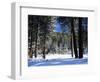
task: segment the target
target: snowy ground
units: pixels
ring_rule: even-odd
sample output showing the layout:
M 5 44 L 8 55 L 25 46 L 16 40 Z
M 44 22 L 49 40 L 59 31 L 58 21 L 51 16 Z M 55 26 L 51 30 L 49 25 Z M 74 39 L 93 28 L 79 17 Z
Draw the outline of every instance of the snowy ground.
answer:
M 71 54 L 63 54 L 65 55 L 56 54 L 52 55 L 54 54 L 50 54 L 48 55 L 47 55 L 45 60 L 40 56 L 39 56 L 36 58 L 33 57 L 32 59 L 28 59 L 28 64 L 29 68 L 31 66 L 46 66 L 59 65 L 67 65 L 80 64 L 87 64 L 88 62 L 88 55 L 86 54 L 84 54 L 82 59 L 81 59 L 76 58 L 75 60 L 74 56 L 72 59 Z

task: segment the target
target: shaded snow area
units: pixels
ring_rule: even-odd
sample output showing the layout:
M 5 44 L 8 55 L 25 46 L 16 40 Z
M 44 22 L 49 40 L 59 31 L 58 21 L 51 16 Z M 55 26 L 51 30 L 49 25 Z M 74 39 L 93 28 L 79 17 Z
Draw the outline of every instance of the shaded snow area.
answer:
M 62 55 L 58 54 L 53 54 L 55 55 L 50 54 L 48 55 L 46 55 L 46 59 L 43 59 L 41 55 L 36 58 L 33 57 L 32 59 L 28 59 L 28 64 L 29 68 L 31 66 L 47 66 L 60 65 L 72 65 L 83 64 L 87 64 L 88 62 L 88 55 L 86 54 L 84 54 L 82 59 L 76 58 L 73 57 L 72 59 L 71 54 Z

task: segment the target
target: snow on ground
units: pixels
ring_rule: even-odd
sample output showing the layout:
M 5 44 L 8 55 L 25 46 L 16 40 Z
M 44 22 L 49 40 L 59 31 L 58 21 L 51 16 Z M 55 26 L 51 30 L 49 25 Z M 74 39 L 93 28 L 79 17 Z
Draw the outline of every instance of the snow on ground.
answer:
M 66 54 L 62 55 L 58 54 L 48 54 L 47 56 L 46 54 L 46 59 L 43 59 L 41 55 L 37 55 L 39 56 L 36 58 L 33 57 L 32 59 L 28 59 L 28 64 L 29 68 L 31 66 L 46 66 L 59 65 L 67 65 L 80 64 L 87 64 L 88 62 L 88 55 L 86 54 L 84 54 L 82 59 L 81 59 L 76 58 L 75 60 L 74 56 L 72 59 L 71 54 Z

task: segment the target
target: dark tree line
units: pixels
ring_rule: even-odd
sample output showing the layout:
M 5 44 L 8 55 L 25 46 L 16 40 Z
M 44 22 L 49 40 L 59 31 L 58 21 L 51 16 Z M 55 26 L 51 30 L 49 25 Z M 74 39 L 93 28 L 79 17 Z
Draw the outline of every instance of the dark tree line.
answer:
M 87 34 L 85 34 L 83 33 L 87 31 L 87 27 L 85 26 L 85 28 L 86 30 L 83 29 L 83 23 L 85 25 L 85 23 L 83 22 L 88 22 L 86 20 L 84 21 L 84 19 L 88 19 L 87 18 L 75 17 L 59 17 L 58 19 L 61 24 L 61 27 L 64 28 L 68 28 L 69 29 L 68 33 L 70 33 L 70 40 L 71 46 L 70 44 L 72 54 L 72 58 L 74 53 L 75 54 L 75 58 L 83 58 L 83 44 L 87 44 L 87 40 L 86 40 L 85 41 L 83 40 L 86 36 L 86 39 L 87 39 Z M 67 24 L 68 27 L 66 27 Z M 77 34 L 78 36 L 79 37 L 76 36 Z M 77 23 L 75 22 L 78 21 Z
M 28 43 L 29 47 L 29 50 L 28 48 L 29 52 L 28 53 L 30 58 L 34 57 L 33 56 L 33 52 L 34 54 L 35 59 L 37 56 L 37 51 L 39 44 L 38 46 L 38 42 L 43 43 L 41 44 L 40 45 L 42 49 L 43 57 L 45 60 L 45 46 L 47 35 L 48 35 L 50 31 L 51 17 L 47 16 L 37 16 L 29 15 L 28 18 L 28 41 L 29 45 Z M 36 46 L 33 46 L 34 45 Z

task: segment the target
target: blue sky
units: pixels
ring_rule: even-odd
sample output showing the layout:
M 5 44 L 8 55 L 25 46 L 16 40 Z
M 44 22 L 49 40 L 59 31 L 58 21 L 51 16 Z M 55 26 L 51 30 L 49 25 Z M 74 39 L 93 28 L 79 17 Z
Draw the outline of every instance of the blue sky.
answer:
M 56 26 L 54 30 L 54 32 L 62 32 L 62 29 L 60 24 L 59 23 L 58 21 L 56 24 Z M 65 32 L 69 31 L 68 30 L 67 25 L 65 30 L 64 28 Z
M 61 26 L 57 21 L 56 26 L 57 27 L 53 30 L 56 32 L 62 32 L 61 27 Z
M 56 24 L 56 26 L 54 30 L 54 32 L 62 32 L 61 26 L 58 21 L 54 24 Z M 84 30 L 87 30 L 87 18 L 84 18 L 84 22 L 82 23 Z M 68 32 L 68 26 L 66 26 L 65 32 Z

